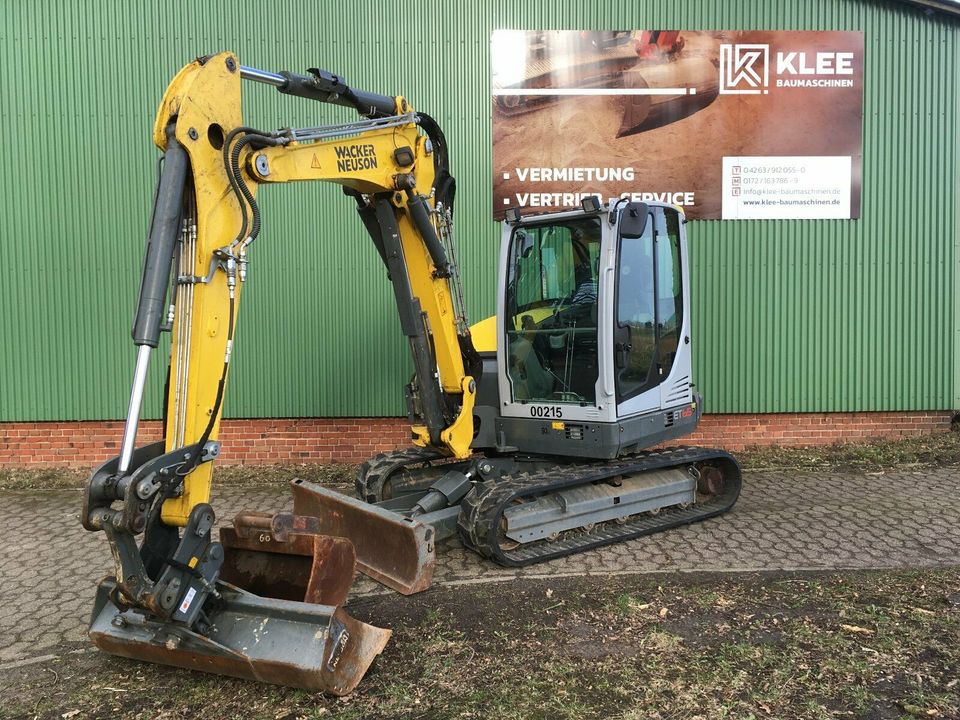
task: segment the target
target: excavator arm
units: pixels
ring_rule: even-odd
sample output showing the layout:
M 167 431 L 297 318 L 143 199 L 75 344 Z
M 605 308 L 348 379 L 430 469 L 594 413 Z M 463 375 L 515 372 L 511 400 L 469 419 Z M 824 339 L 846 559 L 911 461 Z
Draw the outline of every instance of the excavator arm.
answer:
M 319 70 L 308 76 L 272 73 L 239 67 L 234 71 L 214 58 L 188 67 L 169 87 L 155 124 L 155 140 L 160 148 L 170 153 L 169 127 L 175 126 L 174 143 L 188 149 L 193 170 L 189 184 L 197 201 L 182 216 L 183 241 L 176 286 L 166 423 L 165 452 L 216 439 L 241 290 L 248 266 L 248 251 L 262 227 L 256 197 L 261 184 L 319 180 L 336 183 L 355 199 L 360 217 L 386 267 L 393 286 L 401 328 L 410 345 L 416 375 L 406 392 L 414 443 L 459 458 L 466 457 L 473 434 L 472 412 L 476 383 L 465 367 L 465 357 L 471 360 L 471 373 L 479 372 L 464 315 L 458 274 L 449 241 L 453 199 L 444 138 L 433 120 L 414 112 L 403 97 L 391 98 L 351 90 L 337 77 Z M 339 125 L 265 133 L 240 126 L 239 82 L 244 77 L 277 86 L 282 92 L 353 107 L 370 117 Z M 166 501 L 163 518 L 167 523 L 184 524 L 192 507 L 208 498 L 212 465 L 197 462 L 180 497 Z M 156 263 L 161 267 L 168 261 L 165 253 Z M 434 137 L 420 131 L 424 124 Z
M 448 241 L 452 206 L 437 200 L 438 169 L 448 179 L 444 161 L 437 161 L 437 145 L 445 141 L 420 133 L 421 122 L 437 132 L 436 124 L 411 109 L 403 98 L 397 98 L 398 115 L 333 127 L 296 131 L 293 139 L 249 153 L 245 169 L 257 183 L 320 181 L 339 183 L 356 201 L 359 215 L 388 272 L 392 284 L 402 331 L 409 340 L 416 376 L 407 393 L 408 409 L 413 425 L 414 444 L 441 449 L 445 454 L 460 458 L 467 457 L 472 436 L 472 409 L 475 392 L 474 373 L 479 373 L 463 311 L 457 267 Z
M 257 194 L 261 185 L 312 180 L 338 183 L 356 202 L 358 214 L 383 262 L 393 287 L 402 330 L 412 350 L 415 374 L 406 392 L 414 444 L 454 458 L 466 458 L 473 435 L 473 410 L 479 361 L 469 336 L 451 238 L 454 184 L 448 170 L 445 138 L 433 119 L 415 112 L 404 98 L 383 96 L 351 89 L 342 78 L 318 69 L 307 75 L 268 72 L 240 66 L 232 53 L 203 57 L 183 68 L 167 88 L 152 133 L 163 155 L 133 331 L 137 360 L 120 455 L 94 471 L 84 498 L 83 526 L 107 533 L 115 563 L 115 577 L 101 585 L 91 631 L 96 643 L 109 651 L 153 659 L 125 627 L 149 626 L 153 644 L 191 644 L 184 660 L 167 653 L 159 661 L 194 667 L 199 652 L 237 663 L 227 674 L 256 677 L 279 658 L 260 665 L 235 644 L 252 641 L 243 635 L 211 650 L 218 618 L 251 614 L 249 597 L 239 599 L 219 580 L 224 548 L 212 540 L 213 512 L 208 503 L 212 472 L 242 290 L 261 223 Z M 362 119 L 337 125 L 266 132 L 242 125 L 240 89 L 242 78 L 272 85 L 282 93 L 356 109 Z M 293 624 L 319 622 L 329 642 L 320 679 L 291 683 L 344 693 L 358 681 L 382 636 L 330 607 L 328 613 L 304 612 Z M 148 365 L 164 330 L 172 333 L 162 441 L 137 448 L 136 437 Z M 290 611 L 260 598 L 262 615 L 276 624 L 291 624 Z M 299 656 L 297 644 L 273 648 L 283 661 Z M 342 653 L 351 655 L 349 678 L 335 677 Z M 349 632 L 359 638 L 359 646 L 345 652 Z M 145 534 L 139 547 L 134 537 Z

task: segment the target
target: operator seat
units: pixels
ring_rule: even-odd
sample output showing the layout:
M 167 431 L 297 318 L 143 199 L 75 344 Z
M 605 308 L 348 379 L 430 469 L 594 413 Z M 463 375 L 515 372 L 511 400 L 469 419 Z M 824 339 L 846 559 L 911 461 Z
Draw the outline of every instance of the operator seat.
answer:
M 555 377 L 544 368 L 536 351 L 531 337 L 532 333 L 520 333 L 508 345 L 508 355 L 514 387 L 515 399 L 521 400 L 548 399 L 553 392 Z M 524 322 L 524 327 L 529 329 L 532 322 L 532 318 L 530 323 Z

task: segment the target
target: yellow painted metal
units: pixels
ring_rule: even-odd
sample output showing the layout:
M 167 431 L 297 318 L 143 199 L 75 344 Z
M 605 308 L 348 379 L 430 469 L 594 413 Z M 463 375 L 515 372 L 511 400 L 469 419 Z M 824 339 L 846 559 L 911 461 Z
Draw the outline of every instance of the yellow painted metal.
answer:
M 415 424 L 411 426 L 412 444 L 419 447 L 428 447 L 431 443 L 429 430 L 425 425 L 419 424 Z
M 460 458 L 468 456 L 473 433 L 474 379 L 465 375 L 449 279 L 437 276 L 429 252 L 407 209 L 406 195 L 398 190 L 398 178 L 412 179 L 419 192 L 428 195 L 435 179 L 434 163 L 417 125 L 412 122 L 395 127 L 372 129 L 347 138 L 297 143 L 255 151 L 241 158 L 241 171 L 251 193 L 256 193 L 259 184 L 298 181 L 320 181 L 337 183 L 366 194 L 389 192 L 398 217 L 398 227 L 411 289 L 425 312 L 434 347 L 440 383 L 447 395 L 460 396 L 461 411 L 452 424 L 441 432 L 442 450 Z M 242 124 L 239 63 L 233 53 L 223 53 L 186 65 L 171 82 L 160 105 L 154 127 L 154 142 L 163 150 L 166 144 L 165 127 L 175 121 L 177 139 L 189 153 L 196 210 L 196 244 L 185 272 L 202 278 L 208 274 L 215 252 L 230 245 L 239 233 L 245 211 L 232 192 L 223 159 L 222 140 Z M 182 285 L 177 295 L 172 338 L 165 443 L 167 452 L 199 442 L 212 416 L 216 413 L 209 440 L 217 439 L 221 411 L 215 409 L 219 382 L 229 353 L 230 293 L 225 272 L 215 271 L 208 282 Z M 166 500 L 162 513 L 164 523 L 184 526 L 193 507 L 209 500 L 213 462 L 200 464 L 185 480 L 182 497 Z M 400 166 L 393 151 L 405 146 L 413 150 L 414 164 Z M 414 426 L 414 442 L 421 445 L 430 442 L 426 428 Z M 257 155 L 265 155 L 269 172 L 261 175 L 255 168 Z M 236 284 L 233 322 L 235 326 L 239 305 L 240 283 Z M 398 112 L 413 112 L 402 97 L 396 98 Z
M 366 131 L 361 135 L 331 140 L 299 143 L 294 142 L 282 147 L 266 148 L 255 153 L 254 158 L 262 156 L 268 161 L 268 174 L 260 174 L 255 167 L 248 168 L 258 182 L 277 183 L 295 181 L 323 181 L 334 182 L 367 194 L 395 191 L 396 174 L 415 173 L 417 184 L 428 193 L 433 181 L 433 162 L 428 157 L 421 167 L 419 156 L 415 168 L 397 166 L 392 153 L 399 147 L 407 146 L 413 149 L 420 139 L 415 123 L 406 125 Z
M 231 190 L 217 139 L 241 124 L 241 109 L 239 64 L 232 53 L 223 53 L 186 65 L 170 84 L 160 105 L 154 127 L 154 142 L 163 150 L 165 145 L 164 127 L 175 118 L 177 139 L 189 153 L 196 207 L 197 235 L 193 259 L 193 275 L 206 276 L 215 250 L 228 245 L 239 231 L 242 219 L 240 206 Z M 229 313 L 229 293 L 225 273 L 215 272 L 208 284 L 193 284 L 190 292 L 178 291 L 171 347 L 171 361 L 167 419 L 165 427 L 165 448 L 167 452 L 199 441 L 212 415 L 227 348 Z M 185 480 L 183 496 L 167 500 L 162 509 L 162 520 L 169 525 L 185 525 L 192 507 L 209 500 L 213 462 L 200 464 Z M 174 380 L 180 372 L 189 372 L 189 379 L 184 392 Z M 182 341 L 189 341 L 189 351 L 183 362 L 178 361 Z M 217 438 L 220 416 L 218 411 L 210 437 Z M 178 417 L 182 425 L 182 446 L 174 428 Z M 234 321 L 239 303 L 240 285 L 236 290 Z M 192 295 L 192 310 L 188 315 L 184 306 Z M 189 328 L 180 328 L 186 317 L 191 319 Z M 251 192 L 255 192 L 257 184 L 251 183 Z
M 495 352 L 497 348 L 497 338 L 496 315 L 484 319 L 472 325 L 470 329 L 474 344 L 475 349 L 480 353 L 491 352 Z
M 472 325 L 470 329 L 474 347 L 479 352 L 495 352 L 497 348 L 497 338 L 496 315 L 484 319 Z M 538 324 L 555 313 L 557 309 L 547 306 L 524 311 L 524 312 L 514 318 L 514 329 L 521 330 L 521 317 L 529 315 Z
M 460 413 L 452 425 L 445 429 L 441 434 L 441 438 L 445 445 L 459 458 L 465 458 L 471 454 L 470 445 L 473 438 L 473 409 L 475 402 L 475 383 L 472 377 L 462 377 L 461 387 L 462 395 L 462 405 Z

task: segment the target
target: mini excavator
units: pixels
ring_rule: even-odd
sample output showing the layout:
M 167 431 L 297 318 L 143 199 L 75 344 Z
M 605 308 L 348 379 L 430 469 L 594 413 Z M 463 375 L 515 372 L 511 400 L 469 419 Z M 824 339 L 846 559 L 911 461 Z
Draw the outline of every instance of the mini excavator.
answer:
M 163 151 L 132 334 L 138 353 L 120 453 L 92 472 L 81 515 L 85 529 L 106 533 L 116 571 L 98 586 L 89 632 L 96 646 L 112 654 L 342 695 L 353 690 L 391 633 L 351 618 L 342 607 L 356 569 L 405 594 L 430 586 L 437 543 L 451 536 L 497 564 L 521 566 L 706 519 L 730 509 L 740 492 L 737 460 L 723 451 L 683 447 L 647 450 L 695 430 L 703 404 L 692 383 L 688 260 L 683 212 L 672 206 L 623 200 L 604 205 L 590 196 L 575 210 L 533 216 L 512 207 L 503 226 L 496 317 L 468 327 L 452 235 L 455 192 L 446 139 L 439 125 L 404 99 L 360 91 L 325 70 L 274 73 L 241 66 L 230 52 L 190 62 L 170 83 L 157 114 L 152 140 Z M 242 288 L 262 221 L 256 196 L 262 185 L 300 181 L 336 182 L 351 199 L 392 284 L 402 331 L 410 346 L 415 374 L 405 391 L 413 447 L 373 457 L 359 469 L 356 499 L 304 481 L 294 481 L 291 513 L 242 512 L 214 538 L 215 514 L 209 502 L 213 464 L 220 452 L 218 433 Z M 352 108 L 361 119 L 334 125 L 263 132 L 244 124 L 241 115 L 241 81 L 269 84 L 286 95 Z M 171 335 L 161 441 L 137 447 L 136 438 L 149 361 L 164 331 Z

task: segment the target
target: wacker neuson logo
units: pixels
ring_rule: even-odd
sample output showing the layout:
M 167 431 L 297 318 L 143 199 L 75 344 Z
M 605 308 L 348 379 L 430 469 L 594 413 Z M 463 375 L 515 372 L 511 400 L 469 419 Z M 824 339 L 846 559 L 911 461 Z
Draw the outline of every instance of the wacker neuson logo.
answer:
M 778 51 L 775 56 L 773 79 L 775 87 L 801 87 L 806 88 L 853 87 L 853 78 L 838 77 L 853 74 L 853 52 L 830 52 Z M 720 72 L 719 93 L 724 94 L 768 94 L 770 82 L 770 50 L 767 44 L 720 44 Z

